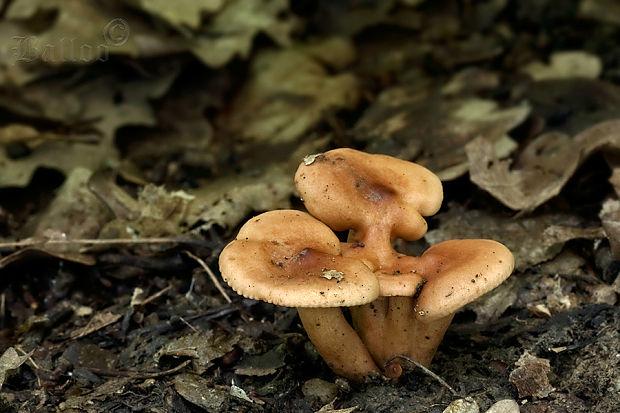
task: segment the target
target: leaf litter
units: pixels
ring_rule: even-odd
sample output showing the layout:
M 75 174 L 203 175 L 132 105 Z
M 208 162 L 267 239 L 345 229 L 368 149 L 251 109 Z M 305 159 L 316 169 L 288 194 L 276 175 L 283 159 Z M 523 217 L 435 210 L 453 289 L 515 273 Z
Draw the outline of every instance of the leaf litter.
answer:
M 620 233 L 618 229 L 620 90 L 615 41 L 620 32 L 617 8 L 607 0 L 582 0 L 561 4 L 506 1 L 473 2 L 439 1 L 324 2 L 182 1 L 177 2 L 125 0 L 119 2 L 14 0 L 2 7 L 0 49 L 7 58 L 0 63 L 0 325 L 2 389 L 0 404 L 5 411 L 279 411 L 350 411 L 431 412 L 499 409 L 500 404 L 526 412 L 579 411 L 616 412 L 620 407 L 617 364 Z M 458 400 L 437 387 L 437 382 L 415 369 L 405 371 L 400 380 L 352 384 L 334 375 L 307 339 L 294 310 L 245 299 L 217 282 L 217 255 L 244 221 L 266 209 L 301 208 L 291 176 L 305 156 L 342 146 L 393 155 L 422 164 L 441 176 L 445 186 L 445 203 L 423 240 L 396 246 L 421 253 L 427 246 L 450 238 L 492 238 L 504 243 L 515 253 L 516 271 L 509 281 L 457 314 L 430 368 L 457 390 Z

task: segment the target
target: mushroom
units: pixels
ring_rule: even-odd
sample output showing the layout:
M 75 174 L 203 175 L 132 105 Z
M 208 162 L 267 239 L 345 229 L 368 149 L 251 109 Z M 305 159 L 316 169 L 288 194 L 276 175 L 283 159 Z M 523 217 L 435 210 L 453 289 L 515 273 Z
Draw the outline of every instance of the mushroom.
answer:
M 429 364 L 457 309 L 500 284 L 513 270 L 513 258 L 509 250 L 501 244 L 487 240 L 458 240 L 441 243 L 430 248 L 420 257 L 409 257 L 394 250 L 391 243 L 396 239 L 417 240 L 427 232 L 427 224 L 423 217 L 436 213 L 440 207 L 443 195 L 440 180 L 424 167 L 388 156 L 368 154 L 350 149 L 338 149 L 312 156 L 300 165 L 296 174 L 295 183 L 307 209 L 312 215 L 336 230 L 350 230 L 348 242 L 342 245 L 342 256 L 362 259 L 374 272 L 380 284 L 380 297 L 372 303 L 351 308 L 353 323 L 377 364 L 381 366 L 394 355 L 405 355 L 425 365 Z M 399 367 L 383 370 L 386 375 L 399 376 Z
M 416 241 L 427 232 L 427 224 L 423 217 L 435 214 L 439 210 L 443 198 L 441 182 L 437 176 L 422 166 L 385 155 L 373 155 L 351 149 L 343 148 L 312 156 L 312 162 L 302 162 L 295 175 L 295 184 L 309 213 L 336 231 L 350 230 L 349 238 L 350 244 L 344 247 L 348 256 L 357 256 L 368 261 L 372 267 L 388 269 L 390 265 L 395 264 L 401 255 L 392 248 L 392 241 L 396 238 Z
M 225 247 L 220 256 L 220 270 L 225 281 L 238 293 L 249 298 L 262 300 L 278 305 L 296 307 L 305 330 L 319 353 L 336 374 L 358 381 L 371 372 L 380 372 L 359 336 L 347 321 L 339 307 L 360 305 L 374 301 L 379 296 L 379 283 L 371 270 L 360 259 L 341 257 L 341 244 L 330 228 L 306 213 L 292 210 L 277 210 L 264 213 L 253 218 L 241 228 L 235 240 Z
M 378 364 L 382 365 L 395 355 L 405 355 L 425 366 L 429 365 L 455 313 L 461 308 L 501 284 L 511 273 L 514 267 L 514 257 L 505 246 L 495 241 L 483 239 L 447 240 L 431 246 L 418 259 L 403 259 L 400 272 L 406 276 L 378 274 L 382 297 L 372 303 L 352 309 L 354 323 L 362 339 Z M 411 269 L 415 269 L 415 273 L 409 276 Z M 414 294 L 408 294 L 415 289 Z

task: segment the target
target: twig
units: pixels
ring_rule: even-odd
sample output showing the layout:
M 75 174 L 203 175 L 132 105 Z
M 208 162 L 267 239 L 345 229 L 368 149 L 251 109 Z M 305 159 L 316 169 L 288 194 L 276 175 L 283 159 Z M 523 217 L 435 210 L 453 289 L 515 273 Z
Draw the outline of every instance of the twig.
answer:
M 213 272 L 202 259 L 198 257 L 189 251 L 185 250 L 183 252 L 193 259 L 198 262 L 201 266 L 207 273 L 212 281 L 215 285 L 218 290 L 223 296 L 228 303 L 232 303 L 232 301 Z
M 13 347 L 24 355 L 27 355 L 27 360 L 31 362 L 31 363 L 35 369 L 40 369 L 40 368 L 34 360 L 32 359 L 31 354 L 27 353 L 19 344 L 15 344 Z
M 143 300 L 136 303 L 136 304 L 141 305 L 145 305 L 153 301 L 169 291 L 172 287 L 172 285 L 168 285 L 168 286 L 164 288 L 156 293 L 148 297 Z
M 179 243 L 192 243 L 204 244 L 204 241 L 187 238 L 154 237 L 150 238 L 121 238 L 99 239 L 86 239 L 82 238 L 70 239 L 56 239 L 34 238 L 28 238 L 18 241 L 0 242 L 0 249 L 7 248 L 14 248 L 47 245 L 69 245 L 73 244 L 82 245 L 103 245 L 126 244 L 156 244 Z
M 418 362 L 405 355 L 395 355 L 386 361 L 385 366 L 389 365 L 393 360 L 397 359 L 401 359 L 406 361 L 412 364 L 421 369 L 428 375 L 435 379 L 446 388 L 455 396 L 459 396 L 459 394 L 446 382 L 439 376 L 435 373 Z
M 181 321 L 186 325 L 192 330 L 196 333 L 200 331 L 193 326 L 187 321 L 182 317 L 180 317 L 180 321 Z
M 163 371 L 157 372 L 145 372 L 125 370 L 111 370 L 95 368 L 89 368 L 87 369 L 93 372 L 93 373 L 105 376 L 118 377 L 127 377 L 144 379 L 149 378 L 155 378 L 164 376 L 175 373 L 190 364 L 192 360 L 187 360 L 179 365 L 171 369 Z

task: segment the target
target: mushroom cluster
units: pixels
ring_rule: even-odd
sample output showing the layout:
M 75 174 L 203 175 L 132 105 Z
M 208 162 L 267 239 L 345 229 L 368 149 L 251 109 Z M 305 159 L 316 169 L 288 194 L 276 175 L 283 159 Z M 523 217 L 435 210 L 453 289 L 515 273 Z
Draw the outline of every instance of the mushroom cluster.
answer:
M 279 305 L 296 307 L 303 325 L 318 351 L 335 373 L 359 382 L 368 374 L 379 373 L 396 378 L 402 371 L 396 360 L 386 367 L 386 362 L 396 356 L 406 356 L 428 367 L 456 311 L 497 286 L 509 276 L 514 266 L 513 256 L 506 247 L 495 241 L 479 239 L 450 240 L 431 246 L 418 258 L 396 252 L 392 245 L 396 238 L 412 241 L 419 239 L 428 231 L 424 216 L 434 215 L 439 209 L 443 198 L 441 182 L 433 173 L 420 165 L 383 155 L 373 155 L 350 149 L 337 149 L 325 153 L 306 157 L 297 170 L 295 184 L 309 213 L 291 210 L 270 211 L 253 218 L 242 227 L 237 237 L 220 254 L 220 269 L 224 280 L 239 294 Z M 334 232 L 349 230 L 348 242 L 340 242 Z M 350 307 L 352 325 L 348 323 L 340 307 Z

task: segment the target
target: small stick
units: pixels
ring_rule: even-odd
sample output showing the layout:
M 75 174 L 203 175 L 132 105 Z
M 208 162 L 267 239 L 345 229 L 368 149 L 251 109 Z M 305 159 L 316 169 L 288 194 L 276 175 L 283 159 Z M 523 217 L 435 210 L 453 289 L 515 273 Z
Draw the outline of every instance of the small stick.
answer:
M 190 364 L 193 360 L 187 360 L 179 365 L 171 369 L 163 371 L 150 373 L 148 372 L 133 371 L 127 370 L 116 370 L 118 371 L 95 368 L 89 368 L 87 369 L 93 372 L 93 373 L 105 376 L 118 377 L 126 377 L 146 379 L 147 378 L 156 378 L 168 375 L 176 372 L 180 370 Z
M 172 287 L 172 285 L 168 285 L 168 286 L 164 288 L 158 292 L 143 300 L 136 304 L 142 305 L 145 305 L 153 301 L 169 291 Z
M 37 364 L 32 358 L 30 354 L 29 354 L 18 344 L 14 345 L 15 346 L 13 347 L 24 355 L 27 355 L 27 360 L 30 361 L 35 369 L 40 369 L 40 368 Z
M 228 303 L 232 303 L 232 301 L 220 283 L 216 276 L 203 260 L 189 251 L 185 250 L 183 252 L 193 259 L 198 262 L 201 266 L 207 273 L 218 290 L 223 296 Z
M 193 326 L 187 321 L 182 317 L 179 317 L 180 321 L 181 321 L 186 325 L 192 330 L 196 333 L 197 333 L 200 331 Z
M 459 394 L 446 382 L 439 376 L 435 373 L 418 362 L 405 355 L 395 355 L 386 361 L 384 367 L 388 366 L 393 360 L 397 359 L 401 359 L 406 361 L 412 364 L 421 369 L 428 375 L 435 379 L 446 388 L 455 396 L 459 396 Z
M 83 245 L 102 245 L 125 244 L 156 244 L 179 243 L 203 243 L 199 240 L 195 240 L 188 238 L 153 237 L 151 238 L 121 238 L 99 239 L 86 239 L 82 238 L 70 239 L 56 239 L 34 238 L 28 238 L 18 241 L 0 242 L 0 249 L 7 248 L 13 248 L 46 245 L 68 245 L 72 244 Z

